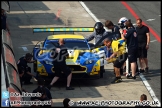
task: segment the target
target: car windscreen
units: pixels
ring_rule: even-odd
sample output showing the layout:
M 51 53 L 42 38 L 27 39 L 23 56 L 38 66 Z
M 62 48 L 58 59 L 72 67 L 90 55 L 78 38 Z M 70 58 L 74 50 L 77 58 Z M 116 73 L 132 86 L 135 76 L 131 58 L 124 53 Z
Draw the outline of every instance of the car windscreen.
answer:
M 74 49 L 85 50 L 89 50 L 89 48 L 86 41 L 82 39 L 65 39 L 65 46 L 69 49 Z M 57 47 L 58 45 L 58 40 L 54 39 L 56 40 L 47 40 L 45 45 L 44 46 L 45 49 L 52 49 Z

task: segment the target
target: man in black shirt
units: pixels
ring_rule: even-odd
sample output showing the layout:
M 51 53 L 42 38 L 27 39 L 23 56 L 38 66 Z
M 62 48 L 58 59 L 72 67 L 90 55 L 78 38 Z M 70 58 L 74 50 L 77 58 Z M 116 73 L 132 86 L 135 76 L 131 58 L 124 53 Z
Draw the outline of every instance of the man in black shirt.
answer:
M 32 84 L 32 82 L 30 82 L 30 81 L 32 77 L 32 76 L 36 78 L 35 75 L 34 76 L 31 72 L 31 68 L 26 64 L 29 63 L 33 63 L 35 62 L 30 59 L 32 59 L 32 55 L 29 53 L 28 53 L 24 56 L 26 57 L 22 57 L 18 60 L 17 65 L 20 78 L 20 82 L 22 87 L 22 82 L 24 82 L 24 84 Z
M 143 66 L 145 62 L 146 68 L 145 66 L 145 71 L 147 74 L 148 70 L 148 65 L 147 52 L 148 48 L 149 50 L 150 37 L 149 28 L 147 26 L 143 25 L 142 24 L 142 18 L 141 20 L 140 18 L 136 20 L 137 27 L 136 28 L 138 40 L 138 54 L 140 66 L 140 72 L 144 72 L 144 66 Z
M 132 28 L 132 23 L 130 21 L 126 21 L 126 26 L 128 29 L 126 34 L 124 37 L 123 30 L 120 30 L 121 35 L 122 39 L 126 40 L 124 39 L 126 39 L 127 43 L 128 53 L 128 57 L 130 64 L 131 62 L 132 77 L 134 79 L 136 79 L 136 76 L 135 76 L 137 64 L 136 65 L 137 60 L 137 56 L 138 46 L 138 42 L 137 37 L 136 30 Z
M 57 80 L 58 80 L 61 75 L 61 71 L 62 72 L 67 76 L 67 85 L 66 90 L 74 90 L 74 88 L 70 87 L 71 77 L 72 79 L 72 73 L 70 69 L 66 64 L 66 57 L 69 55 L 67 49 L 64 45 L 65 43 L 64 39 L 59 39 L 59 47 L 54 50 L 54 51 L 52 52 L 56 54 L 51 54 L 51 58 L 52 56 L 54 60 L 53 62 L 55 74 L 55 76 L 52 81 L 48 87 L 50 90 L 52 86 Z

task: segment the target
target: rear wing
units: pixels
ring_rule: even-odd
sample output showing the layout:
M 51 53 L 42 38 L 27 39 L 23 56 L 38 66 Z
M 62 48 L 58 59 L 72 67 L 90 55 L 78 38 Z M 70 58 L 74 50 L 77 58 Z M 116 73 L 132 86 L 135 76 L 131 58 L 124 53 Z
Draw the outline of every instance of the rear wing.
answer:
M 74 35 L 74 32 L 93 32 L 94 30 L 94 28 L 92 27 L 51 27 L 49 28 L 33 28 L 33 33 L 47 32 L 54 32 L 52 33 L 57 32 L 65 32 L 65 34 L 69 33 L 73 33 Z

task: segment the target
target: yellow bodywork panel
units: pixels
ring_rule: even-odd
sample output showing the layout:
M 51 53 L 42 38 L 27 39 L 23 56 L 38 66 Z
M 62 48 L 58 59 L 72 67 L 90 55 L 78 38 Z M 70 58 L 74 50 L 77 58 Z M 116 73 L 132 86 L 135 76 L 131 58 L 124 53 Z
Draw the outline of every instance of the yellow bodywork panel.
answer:
M 91 73 L 89 74 L 92 75 L 96 75 L 100 74 L 100 60 L 98 60 L 95 65 L 94 65 Z
M 48 40 L 57 39 L 63 38 L 64 39 L 85 39 L 84 36 L 80 35 L 68 34 L 64 34 L 62 35 L 54 35 L 48 36 L 47 40 L 48 38 Z
M 44 76 L 48 76 L 48 73 L 47 73 L 45 68 L 43 64 L 41 64 L 38 60 L 37 62 L 37 67 L 40 67 L 38 68 L 37 69 L 37 73 L 38 71 L 40 75 Z

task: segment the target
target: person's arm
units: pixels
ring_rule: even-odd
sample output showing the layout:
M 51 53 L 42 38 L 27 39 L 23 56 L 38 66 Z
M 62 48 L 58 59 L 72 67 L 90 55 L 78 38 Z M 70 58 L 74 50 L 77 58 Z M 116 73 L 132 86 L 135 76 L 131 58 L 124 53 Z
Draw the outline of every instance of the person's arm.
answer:
M 29 72 L 25 72 L 28 74 L 34 77 L 35 77 L 35 75 Z
M 122 29 L 120 29 L 121 39 L 126 40 L 124 36 L 124 34 Z
M 111 56 L 106 59 L 109 60 L 115 57 L 116 57 L 118 52 L 114 52 Z
M 33 63 L 37 60 L 32 60 L 27 63 Z
M 125 36 L 124 37 L 123 30 L 120 30 L 121 35 L 121 39 L 125 40 L 128 39 L 131 33 L 131 31 L 129 29 L 127 32 Z
M 35 75 L 30 72 L 29 71 L 28 66 L 24 66 L 26 67 L 26 72 L 27 74 L 32 76 L 35 77 Z
M 85 39 L 88 41 L 89 41 L 93 40 L 95 36 L 95 32 L 93 33 L 87 38 Z
M 147 40 L 146 49 L 150 48 L 149 47 L 150 39 L 150 35 L 149 28 L 147 26 L 146 32 Z

